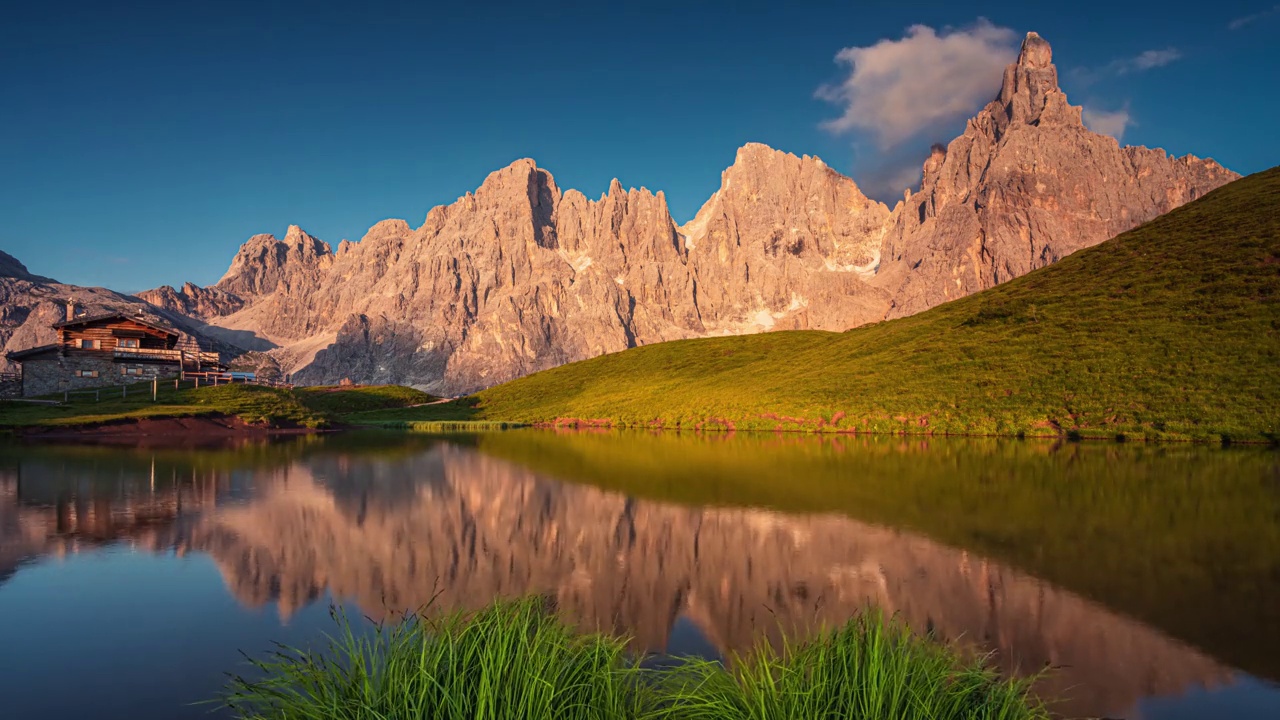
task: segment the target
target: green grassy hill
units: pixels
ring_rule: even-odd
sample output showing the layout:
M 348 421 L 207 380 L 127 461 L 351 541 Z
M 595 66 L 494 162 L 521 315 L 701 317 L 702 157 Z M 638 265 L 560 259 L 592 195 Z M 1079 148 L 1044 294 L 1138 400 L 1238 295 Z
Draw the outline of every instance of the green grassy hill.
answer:
M 160 383 L 156 400 L 152 400 L 151 383 L 139 383 L 122 390 L 119 386 L 104 388 L 97 394 L 82 392 L 73 395 L 69 402 L 56 405 L 33 404 L 19 401 L 0 401 L 0 428 L 65 427 L 122 423 L 145 419 L 211 416 L 236 416 L 251 424 L 279 427 L 322 428 L 334 423 L 343 424 L 350 413 L 399 408 L 432 401 L 433 397 L 423 392 L 399 386 L 317 387 L 289 389 L 236 384 L 195 388 L 188 382 L 178 390 L 167 381 Z M 62 400 L 61 395 L 49 399 Z
M 384 420 L 495 420 L 521 422 L 588 421 L 625 426 L 1070 436 L 1216 440 L 1277 441 L 1280 427 L 1280 167 L 1237 181 L 1139 228 L 998 287 L 914 316 L 838 333 L 801 331 L 671 342 L 637 348 L 545 371 L 483 392 L 454 404 L 374 414 Z

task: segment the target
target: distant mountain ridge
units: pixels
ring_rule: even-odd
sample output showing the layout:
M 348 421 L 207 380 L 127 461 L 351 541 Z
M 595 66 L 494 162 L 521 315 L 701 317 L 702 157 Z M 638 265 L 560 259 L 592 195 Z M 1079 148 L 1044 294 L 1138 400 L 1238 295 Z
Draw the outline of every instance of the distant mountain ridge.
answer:
M 397 382 L 444 394 L 466 393 L 564 363 L 665 340 L 786 329 L 838 330 L 915 312 L 984 289 L 1128 230 L 1238 177 L 1211 160 L 1169 158 L 1163 151 L 1120 147 L 1113 139 L 1089 132 L 1059 88 L 1048 43 L 1031 32 L 994 101 L 970 121 L 963 135 L 925 160 L 922 187 L 892 208 L 866 197 L 853 182 L 814 157 L 790 155 L 756 143 L 740 148 L 719 189 L 684 227 L 673 222 L 662 191 L 626 190 L 615 180 L 599 201 L 557 186 L 551 174 L 525 158 L 489 175 L 476 191 L 430 211 L 417 229 L 400 219 L 377 223 L 361 241 L 332 247 L 291 225 L 283 240 L 257 234 L 240 248 L 223 278 L 213 286 L 160 287 L 137 296 L 161 309 L 194 318 L 202 332 L 247 349 L 266 351 L 300 382 Z

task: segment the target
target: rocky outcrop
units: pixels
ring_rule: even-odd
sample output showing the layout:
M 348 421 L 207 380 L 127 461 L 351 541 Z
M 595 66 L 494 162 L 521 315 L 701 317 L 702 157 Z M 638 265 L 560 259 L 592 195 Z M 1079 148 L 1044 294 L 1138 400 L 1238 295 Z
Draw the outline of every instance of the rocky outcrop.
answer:
M 472 391 L 549 367 L 643 344 L 682 338 L 784 329 L 843 330 L 869 322 L 910 314 L 1016 277 L 1145 222 L 1236 177 L 1209 159 L 1170 158 L 1161 150 L 1121 147 L 1112 139 L 1088 131 L 1060 88 L 1048 43 L 1029 33 L 1017 62 L 1007 68 L 998 96 L 948 146 L 937 145 L 924 164 L 922 186 L 890 211 L 815 157 L 790 155 L 755 143 L 741 147 L 717 191 L 688 224 L 676 226 L 662 193 L 624 188 L 615 180 L 599 201 L 557 186 L 551 174 L 526 158 L 490 175 L 475 192 L 430 211 L 417 229 L 400 219 L 378 222 L 360 242 L 331 247 L 292 225 L 282 241 L 270 235 L 253 236 L 238 252 L 225 276 L 211 288 L 156 289 L 142 296 L 161 308 L 199 318 L 202 331 L 245 349 L 269 351 L 298 382 L 398 382 L 446 395 Z
M 6 278 L 36 282 L 56 282 L 48 278 L 34 275 L 29 272 L 26 266 L 16 258 L 0 250 L 0 278 Z
M 723 173 L 720 188 L 681 231 L 700 285 L 699 309 L 711 333 L 724 334 L 766 330 L 811 328 L 842 331 L 879 313 L 887 298 L 865 281 L 876 273 L 882 231 L 890 209 L 864 196 L 853 181 L 832 170 L 817 157 L 796 157 L 753 142 L 739 149 L 734 164 Z
M 188 316 L 202 318 L 220 317 L 230 314 L 244 307 L 245 301 L 240 297 L 214 286 L 206 288 L 187 282 L 179 290 L 167 285 L 140 293 L 136 296 L 153 305 L 166 310 Z
M 1121 147 L 1114 139 L 1088 131 L 1083 124 L 1079 107 L 1070 106 L 1060 88 L 1049 44 L 1035 33 L 1028 33 L 1017 62 L 1006 69 L 999 96 L 968 122 L 964 133 L 944 148 L 937 145 L 924 164 L 922 187 L 896 207 L 885 235 L 881 270 L 873 282 L 893 297 L 887 318 L 907 315 L 993 286 L 1127 231 L 1238 177 L 1215 162 L 1190 156 L 1174 159 L 1157 149 Z

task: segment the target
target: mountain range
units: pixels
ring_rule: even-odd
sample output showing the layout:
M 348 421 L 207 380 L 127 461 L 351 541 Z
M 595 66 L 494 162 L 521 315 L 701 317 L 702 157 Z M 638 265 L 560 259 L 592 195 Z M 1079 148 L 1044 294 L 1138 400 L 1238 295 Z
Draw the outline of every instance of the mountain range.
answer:
M 48 321 L 62 313 L 56 302 L 75 292 L 81 305 L 136 304 L 197 336 L 255 356 L 301 383 L 359 382 L 409 384 L 446 396 L 469 392 L 569 362 L 667 340 L 788 329 L 842 330 L 921 311 L 999 284 L 1144 223 L 1239 177 L 1211 160 L 1169 157 L 1163 150 L 1120 146 L 1114 139 L 1089 131 L 1060 88 L 1049 43 L 1030 32 L 992 100 L 948 146 L 936 145 L 923 165 L 921 186 L 890 208 L 815 157 L 792 155 L 755 143 L 740 148 L 716 191 L 688 224 L 674 222 L 662 191 L 624 189 L 616 179 L 598 200 L 559 187 L 549 172 L 525 158 L 489 175 L 476 191 L 430 211 L 417 229 L 402 219 L 378 222 L 358 244 L 344 240 L 335 248 L 292 225 L 283 239 L 257 234 L 240 247 L 223 279 L 211 286 L 164 286 L 133 297 L 60 285 L 31 275 L 10 256 L 0 257 L 0 344 L 11 350 L 47 341 Z

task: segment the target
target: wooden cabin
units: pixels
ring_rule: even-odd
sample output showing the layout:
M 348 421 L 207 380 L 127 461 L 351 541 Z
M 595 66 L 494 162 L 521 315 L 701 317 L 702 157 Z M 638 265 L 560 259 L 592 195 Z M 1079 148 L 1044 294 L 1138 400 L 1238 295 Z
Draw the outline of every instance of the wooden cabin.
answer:
M 89 315 L 76 313 L 75 304 L 69 304 L 66 319 L 53 325 L 59 336 L 56 343 L 7 354 L 7 358 L 21 366 L 20 378 L 23 396 L 28 397 L 178 376 L 182 373 L 225 369 L 217 352 L 204 351 L 192 339 L 184 340 L 178 331 L 138 314 L 133 315 L 117 312 Z

